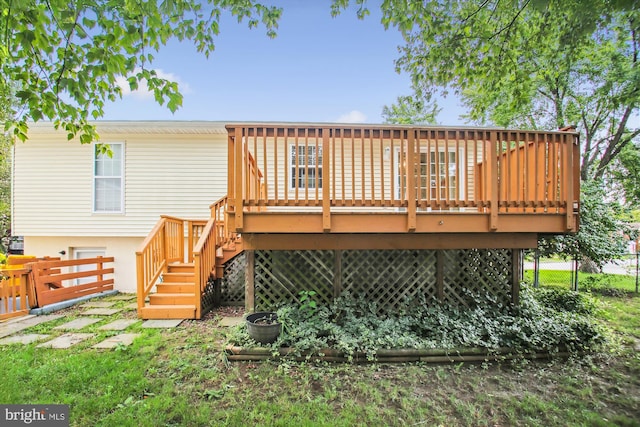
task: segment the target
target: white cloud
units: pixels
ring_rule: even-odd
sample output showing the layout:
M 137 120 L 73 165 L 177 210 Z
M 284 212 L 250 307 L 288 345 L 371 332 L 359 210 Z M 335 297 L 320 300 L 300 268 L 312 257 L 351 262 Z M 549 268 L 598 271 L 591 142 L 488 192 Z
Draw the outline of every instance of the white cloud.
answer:
M 338 123 L 362 123 L 366 122 L 367 118 L 365 114 L 357 110 L 353 110 L 348 113 L 341 115 L 337 120 Z
M 154 99 L 154 96 L 152 92 L 148 90 L 146 80 L 141 81 L 138 88 L 134 91 L 131 90 L 127 79 L 125 76 L 118 76 L 116 79 L 116 84 L 120 86 L 123 97 L 130 96 L 142 100 Z M 156 69 L 155 71 L 158 78 L 166 79 L 167 80 L 178 83 L 179 90 L 183 95 L 192 92 L 188 83 L 182 81 L 179 76 L 172 73 L 167 73 L 160 69 Z M 139 70 L 135 70 L 134 73 L 140 72 Z

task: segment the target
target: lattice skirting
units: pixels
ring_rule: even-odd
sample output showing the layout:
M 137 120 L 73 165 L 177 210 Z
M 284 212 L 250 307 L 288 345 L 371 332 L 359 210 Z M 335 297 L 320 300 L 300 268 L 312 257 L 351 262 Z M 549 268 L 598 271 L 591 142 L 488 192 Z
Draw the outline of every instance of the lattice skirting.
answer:
M 223 305 L 245 305 L 246 265 L 246 253 L 241 253 L 226 263 L 224 267 L 224 276 L 219 280 L 220 304 Z
M 300 291 L 316 291 L 315 299 L 326 304 L 346 290 L 354 296 L 362 296 L 375 303 L 383 310 L 396 308 L 404 302 L 423 296 L 427 301 L 441 301 L 449 303 L 467 305 L 471 294 L 489 295 L 498 303 L 518 302 L 520 271 L 520 251 L 511 249 L 467 250 L 372 250 L 318 251 L 248 251 L 225 266 L 225 275 L 221 288 L 223 304 L 239 304 L 244 300 L 247 310 L 265 310 L 272 309 L 285 302 L 297 301 Z
M 217 299 L 218 301 L 216 281 L 214 280 L 210 280 L 205 287 L 204 291 L 201 295 L 201 302 L 202 312 L 205 313 L 212 309 L 216 304 Z

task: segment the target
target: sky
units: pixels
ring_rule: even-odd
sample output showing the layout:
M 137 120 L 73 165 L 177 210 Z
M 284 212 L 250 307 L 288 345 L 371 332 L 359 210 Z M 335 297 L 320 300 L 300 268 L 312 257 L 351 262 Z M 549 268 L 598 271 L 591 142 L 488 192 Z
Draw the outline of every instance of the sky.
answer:
M 396 73 L 394 62 L 399 55 L 398 46 L 402 44 L 402 37 L 396 29 L 384 30 L 375 2 L 371 2 L 371 15 L 364 20 L 358 20 L 354 9 L 345 11 L 335 19 L 330 16 L 330 0 L 264 0 L 284 9 L 275 40 L 267 37 L 263 28 L 249 29 L 245 23 L 238 24 L 233 18 L 221 21 L 221 30 L 216 42 L 216 49 L 208 59 L 188 43 L 171 42 L 157 53 L 152 67 L 162 76 L 178 82 L 180 90 L 184 96 L 182 107 L 175 113 L 156 104 L 151 94 L 143 90 L 131 92 L 123 82 L 123 99 L 105 107 L 105 120 L 187 120 L 382 123 L 382 106 L 392 104 L 398 96 L 411 94 L 409 75 Z M 438 118 L 439 124 L 454 125 L 464 123 L 459 117 L 463 112 L 455 100 L 445 100 L 440 103 L 443 109 Z

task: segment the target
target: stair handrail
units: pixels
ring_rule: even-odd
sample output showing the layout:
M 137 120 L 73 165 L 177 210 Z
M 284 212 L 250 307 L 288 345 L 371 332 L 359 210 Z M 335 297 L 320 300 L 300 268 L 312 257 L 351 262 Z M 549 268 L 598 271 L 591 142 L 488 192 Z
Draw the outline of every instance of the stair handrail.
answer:
M 198 241 L 193 250 L 194 272 L 195 279 L 194 282 L 194 294 L 196 297 L 195 306 L 196 304 L 196 317 L 201 318 L 202 302 L 202 295 L 205 290 L 207 283 L 215 268 L 216 262 L 217 243 L 216 228 L 216 222 L 215 218 L 210 218 L 207 222 Z
M 182 261 L 184 257 L 184 221 L 178 218 L 162 215 L 152 230 L 142 243 L 136 253 L 137 279 L 137 296 L 138 310 L 142 310 L 145 305 L 145 300 L 162 273 L 167 272 L 168 264 L 175 261 Z
M 216 249 L 223 246 L 231 240 L 231 234 L 229 233 L 227 217 L 228 200 L 228 196 L 224 196 L 210 205 L 211 218 L 215 220 L 216 236 Z

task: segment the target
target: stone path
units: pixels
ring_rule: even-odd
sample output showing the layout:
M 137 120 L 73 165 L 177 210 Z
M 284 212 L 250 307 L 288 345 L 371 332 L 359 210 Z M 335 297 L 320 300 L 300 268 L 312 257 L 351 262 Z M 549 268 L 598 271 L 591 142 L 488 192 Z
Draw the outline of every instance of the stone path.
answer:
M 95 308 L 88 310 L 81 313 L 82 315 L 86 315 L 88 316 L 93 315 L 110 316 L 119 312 L 123 310 L 120 309 L 104 308 Z
M 106 325 L 100 327 L 99 329 L 102 330 L 114 330 L 121 331 L 136 323 L 138 323 L 138 320 L 132 319 L 118 319 Z
M 46 322 L 58 319 L 64 317 L 61 315 L 44 315 L 40 316 L 34 316 L 22 321 L 15 321 L 5 325 L 4 324 L 0 325 L 0 338 L 3 338 L 7 336 L 12 335 L 23 330 Z
M 134 339 L 140 336 L 142 334 L 126 333 L 125 334 L 121 334 L 108 338 L 105 340 L 92 346 L 92 348 L 99 349 L 111 349 L 115 348 L 119 346 L 127 346 L 133 343 Z
M 89 301 L 77 306 L 78 310 L 66 312 L 75 318 L 46 330 L 51 333 L 29 333 L 21 334 L 21 332 L 32 327 L 61 319 L 66 316 L 61 314 L 43 315 L 30 315 L 9 320 L 0 324 L 0 346 L 7 345 L 26 345 L 37 342 L 41 342 L 36 346 L 40 348 L 65 349 L 96 337 L 92 331 L 117 331 L 116 335 L 106 338 L 91 346 L 95 349 L 111 349 L 131 345 L 136 338 L 143 334 L 137 333 L 125 333 L 126 329 L 140 323 L 140 319 L 131 319 L 121 318 L 118 314 L 126 313 L 137 308 L 136 302 L 127 303 L 135 298 L 135 295 L 120 294 L 108 297 L 103 300 Z M 147 320 L 140 325 L 144 328 L 176 328 L 183 320 Z M 109 322 L 95 329 L 85 330 L 103 321 Z M 63 332 L 60 336 L 55 332 Z
M 79 318 L 53 328 L 55 330 L 79 330 L 85 327 L 101 321 L 103 319 L 93 318 Z

